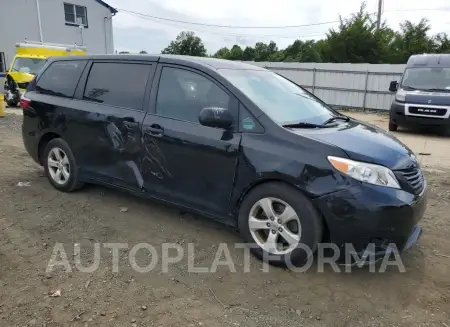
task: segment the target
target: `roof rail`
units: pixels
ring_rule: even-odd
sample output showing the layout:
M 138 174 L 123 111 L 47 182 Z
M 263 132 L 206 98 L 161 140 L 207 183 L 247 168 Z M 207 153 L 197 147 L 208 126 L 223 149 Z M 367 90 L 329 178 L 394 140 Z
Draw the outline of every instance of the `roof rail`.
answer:
M 67 44 L 49 43 L 42 42 L 38 41 L 29 41 L 25 39 L 26 40 L 22 43 L 16 43 L 16 47 L 30 47 L 43 48 L 41 47 L 58 49 L 71 50 L 80 50 L 87 51 L 87 48 L 85 47 L 80 46 L 76 44 L 71 45 Z

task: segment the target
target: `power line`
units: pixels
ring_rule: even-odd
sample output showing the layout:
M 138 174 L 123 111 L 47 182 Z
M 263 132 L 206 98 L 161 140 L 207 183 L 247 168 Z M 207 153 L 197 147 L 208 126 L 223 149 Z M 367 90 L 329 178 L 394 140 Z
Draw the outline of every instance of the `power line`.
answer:
M 299 38 L 312 37 L 325 36 L 327 32 L 317 32 L 309 34 L 301 34 L 303 35 L 295 34 L 290 35 L 276 34 L 244 34 L 225 32 L 221 32 L 203 29 L 195 27 L 191 30 L 199 32 L 210 34 L 239 37 L 260 38 L 268 38 L 272 37 L 277 38 L 284 38 L 288 39 Z M 179 27 L 179 23 L 169 22 L 155 22 L 158 24 L 162 24 L 177 27 Z M 138 15 L 132 14 L 137 17 L 148 20 L 154 20 L 151 18 L 143 17 Z
M 314 26 L 326 25 L 330 24 L 339 23 L 340 20 L 307 24 L 294 25 L 278 26 L 249 26 L 227 25 L 223 25 L 211 24 L 192 22 L 160 17 L 119 8 L 116 8 L 118 11 L 131 14 L 137 15 L 143 17 L 169 22 L 179 23 L 184 24 L 211 27 L 224 28 L 247 29 L 277 29 L 296 28 Z M 383 10 L 383 13 L 394 12 L 422 11 L 445 11 L 450 10 L 450 7 L 442 7 L 438 8 L 407 9 L 391 10 Z M 371 13 L 368 15 L 377 15 L 377 13 Z
M 245 26 L 223 25 L 210 24 L 191 22 L 185 21 L 166 18 L 159 17 L 127 10 L 118 8 L 115 8 L 120 11 L 154 19 L 185 24 L 212 27 L 225 28 L 248 29 L 275 29 L 294 28 L 311 26 L 315 26 L 331 24 L 339 22 L 339 20 L 309 24 L 294 25 L 282 26 Z

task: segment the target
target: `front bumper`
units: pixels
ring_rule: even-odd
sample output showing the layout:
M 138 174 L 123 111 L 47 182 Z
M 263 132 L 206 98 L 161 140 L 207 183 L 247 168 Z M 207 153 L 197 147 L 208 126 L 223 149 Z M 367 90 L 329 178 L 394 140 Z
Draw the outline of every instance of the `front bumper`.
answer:
M 405 114 L 405 103 L 401 103 L 394 100 L 391 105 L 390 114 L 390 121 L 400 126 L 408 126 L 412 127 L 417 126 L 450 126 L 450 118 L 437 118 L 408 115 Z
M 313 200 L 325 219 L 330 233 L 330 241 L 338 246 L 341 251 L 341 256 L 350 250 L 359 254 L 363 253 L 372 245 L 377 257 L 384 255 L 393 244 L 400 251 L 410 247 L 418 241 L 422 229 L 416 225 L 425 213 L 427 202 L 427 186 L 419 196 L 402 190 L 361 183 L 360 185 L 317 198 Z

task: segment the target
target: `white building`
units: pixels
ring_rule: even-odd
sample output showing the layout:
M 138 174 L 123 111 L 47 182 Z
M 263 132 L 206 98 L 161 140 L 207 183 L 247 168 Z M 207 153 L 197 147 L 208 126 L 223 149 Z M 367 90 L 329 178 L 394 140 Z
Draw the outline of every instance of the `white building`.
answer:
M 118 11 L 102 0 L 0 0 L 0 76 L 7 71 L 16 51 L 15 44 L 26 40 L 64 44 L 75 44 L 86 47 L 89 53 L 114 53 L 112 18 Z

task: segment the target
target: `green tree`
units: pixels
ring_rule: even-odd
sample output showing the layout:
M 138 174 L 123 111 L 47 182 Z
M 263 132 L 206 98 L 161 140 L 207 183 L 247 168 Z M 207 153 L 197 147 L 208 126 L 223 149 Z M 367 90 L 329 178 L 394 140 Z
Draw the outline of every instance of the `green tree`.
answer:
M 440 53 L 450 53 L 450 40 L 449 36 L 445 33 L 438 33 L 434 38 L 435 48 L 435 52 Z
M 242 60 L 247 61 L 254 61 L 255 59 L 255 49 L 253 47 L 247 46 L 243 52 L 242 59 Z
M 148 54 L 147 51 L 143 50 L 142 50 L 138 53 L 141 54 Z
M 330 29 L 325 40 L 326 45 L 321 44 L 322 57 L 323 61 L 328 62 L 368 63 L 381 63 L 381 59 L 386 51 L 386 36 L 391 34 L 385 23 L 383 23 L 378 31 L 376 27 L 376 22 L 372 20 L 370 15 L 365 11 L 366 5 L 364 1 L 357 13 L 353 14 L 347 19 L 340 18 L 340 23 L 338 29 Z
M 419 23 L 415 24 L 408 20 L 400 24 L 400 32 L 396 33 L 394 41 L 392 43 L 393 56 L 388 60 L 392 63 L 406 63 L 409 57 L 414 54 L 435 52 L 435 43 L 433 39 L 427 35 L 431 28 L 427 19 L 423 18 Z
M 229 58 L 226 59 L 235 60 L 242 60 L 243 56 L 243 52 L 242 48 L 238 45 L 234 45 L 231 49 L 229 54 Z
M 229 59 L 230 57 L 230 50 L 226 47 L 224 47 L 220 49 L 213 55 L 213 57 L 218 58 L 225 59 Z
M 131 52 L 125 51 L 120 51 L 119 54 L 128 54 Z
M 296 40 L 293 44 L 289 45 L 284 51 L 284 61 L 291 62 L 321 62 L 321 56 L 316 45 L 316 41 L 310 40 L 306 41 Z
M 199 56 L 203 57 L 207 55 L 207 52 L 203 43 L 200 37 L 196 36 L 194 32 L 187 31 L 183 31 L 177 36 L 175 41 L 171 41 L 168 47 L 162 50 L 162 54 L 175 54 L 180 55 Z

